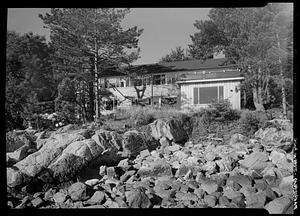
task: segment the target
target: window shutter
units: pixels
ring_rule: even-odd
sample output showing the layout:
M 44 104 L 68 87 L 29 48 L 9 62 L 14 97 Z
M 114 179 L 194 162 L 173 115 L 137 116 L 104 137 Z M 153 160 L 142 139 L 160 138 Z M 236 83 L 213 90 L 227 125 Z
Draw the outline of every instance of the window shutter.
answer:
M 219 86 L 219 101 L 222 101 L 224 99 L 223 86 Z
M 194 88 L 194 104 L 198 104 L 198 88 Z

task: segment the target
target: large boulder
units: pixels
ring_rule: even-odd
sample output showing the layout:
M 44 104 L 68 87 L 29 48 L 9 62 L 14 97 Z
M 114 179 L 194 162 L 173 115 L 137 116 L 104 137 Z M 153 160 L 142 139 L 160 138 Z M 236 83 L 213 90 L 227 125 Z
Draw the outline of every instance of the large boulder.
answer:
M 15 166 L 24 176 L 33 178 L 37 176 L 37 175 L 51 164 L 54 160 L 58 158 L 66 147 L 72 143 L 76 141 L 82 140 L 86 139 L 82 135 L 74 133 L 71 134 L 65 133 L 61 134 L 57 134 L 50 138 L 44 145 L 40 150 L 28 156 L 24 159 L 15 164 Z M 23 182 L 18 181 L 10 184 L 12 185 L 18 185 L 21 183 L 27 183 L 31 178 L 23 178 Z
M 267 154 L 263 152 L 258 152 L 259 151 L 255 152 L 251 153 L 253 154 L 247 155 L 247 156 L 244 160 L 240 160 L 239 163 L 240 163 L 242 167 L 249 169 L 255 170 L 259 172 L 260 172 L 266 168 L 268 164 L 267 163 L 268 159 L 268 155 Z
M 293 213 L 293 203 L 291 199 L 287 197 L 283 196 L 275 199 L 270 202 L 264 207 L 269 213 L 270 214 L 284 214 Z
M 53 173 L 53 178 L 61 182 L 69 180 L 82 170 L 85 166 L 100 155 L 103 151 L 102 147 L 97 144 L 93 139 L 85 139 L 87 140 L 76 141 L 67 146 L 64 150 L 59 158 L 47 168 L 50 170 L 50 173 Z
M 54 131 L 51 131 L 47 130 L 45 131 L 41 131 L 43 132 L 36 133 L 36 149 L 39 150 L 46 142 L 47 144 L 48 139 L 53 133 L 53 135 L 55 134 Z
M 141 177 L 151 177 L 149 176 L 156 177 L 162 177 L 166 176 L 170 177 L 173 176 L 172 172 L 172 168 L 170 164 L 169 164 L 165 161 L 161 160 L 148 164 L 148 166 L 143 166 L 138 170 L 137 174 Z
M 240 142 L 245 143 L 247 141 L 247 137 L 241 134 L 235 133 L 237 134 L 233 134 L 230 139 L 229 141 L 229 145 L 233 146 L 233 145 L 237 143 L 242 143 Z
M 117 132 L 100 129 L 100 130 L 95 131 L 95 133 L 91 138 L 104 150 L 114 151 L 116 152 L 120 150 L 121 150 L 122 142 L 122 135 L 118 134 Z
M 149 125 L 150 129 L 151 127 L 151 133 L 154 138 L 158 140 L 162 138 L 163 137 L 165 137 L 174 142 L 180 142 L 185 141 L 188 139 L 188 135 L 186 131 L 184 129 L 181 122 L 179 120 L 173 119 L 157 119 L 157 120 L 150 124 Z
M 83 201 L 89 199 L 91 197 L 93 190 L 83 183 L 79 182 L 77 182 L 73 184 L 68 188 L 68 194 L 73 201 Z
M 255 138 L 261 141 L 262 145 L 264 145 L 268 149 L 277 147 L 281 148 L 285 150 L 290 150 L 292 146 L 293 140 L 293 127 L 289 120 L 279 119 L 275 119 L 268 122 L 267 121 L 268 126 L 264 129 L 260 129 L 254 134 Z
M 12 160 L 16 162 L 20 161 L 29 155 L 31 151 L 33 152 L 36 150 L 27 145 L 24 145 L 22 146 L 18 149 L 13 152 L 10 152 L 6 153 L 7 157 L 8 160 Z
M 146 141 L 142 133 L 141 133 L 136 130 L 131 130 L 133 131 L 128 131 L 123 134 L 122 141 L 122 149 L 123 151 L 122 156 L 127 157 L 135 157 L 143 150 L 147 149 L 147 146 Z
M 147 195 L 145 194 L 143 190 L 139 189 L 135 189 L 137 190 L 129 191 L 125 192 L 126 199 L 130 208 L 149 208 L 151 206 L 151 202 Z
M 14 187 L 23 183 L 23 176 L 21 172 L 15 169 L 11 168 L 7 168 L 7 185 L 10 187 Z

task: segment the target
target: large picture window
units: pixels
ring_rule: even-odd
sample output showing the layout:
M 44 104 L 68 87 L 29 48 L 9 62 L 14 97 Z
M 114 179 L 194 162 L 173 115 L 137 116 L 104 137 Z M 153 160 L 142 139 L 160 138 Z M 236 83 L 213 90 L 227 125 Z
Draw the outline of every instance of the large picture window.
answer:
M 214 102 L 221 102 L 219 101 L 223 100 L 223 86 L 217 86 L 213 87 L 202 87 L 194 88 L 193 94 L 194 98 L 194 104 L 208 104 Z

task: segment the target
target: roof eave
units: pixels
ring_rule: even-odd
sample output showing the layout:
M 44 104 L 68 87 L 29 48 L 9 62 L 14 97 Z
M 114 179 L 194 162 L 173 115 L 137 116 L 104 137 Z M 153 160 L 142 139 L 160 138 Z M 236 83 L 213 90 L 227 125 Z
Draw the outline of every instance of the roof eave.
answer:
M 231 78 L 227 78 L 211 79 L 195 79 L 191 80 L 177 81 L 176 83 L 180 84 L 191 83 L 207 82 L 211 82 L 224 81 L 235 81 L 244 80 L 244 77 L 233 77 Z

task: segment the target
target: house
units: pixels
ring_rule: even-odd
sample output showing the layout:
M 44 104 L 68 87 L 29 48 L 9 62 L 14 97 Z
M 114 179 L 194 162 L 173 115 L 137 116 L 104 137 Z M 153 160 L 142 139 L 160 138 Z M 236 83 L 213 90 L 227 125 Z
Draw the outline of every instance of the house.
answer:
M 204 61 L 200 60 L 194 60 L 170 62 L 144 65 L 137 65 L 130 68 L 136 74 L 130 77 L 123 73 L 110 71 L 103 74 L 99 84 L 107 89 L 111 94 L 110 98 L 106 101 L 112 103 L 111 108 L 128 108 L 137 101 L 146 104 L 151 104 L 151 102 L 156 106 L 161 106 L 166 103 L 172 104 L 177 108 L 184 111 L 197 109 L 208 106 L 208 104 L 228 98 L 234 109 L 240 109 L 241 99 L 239 86 L 243 78 L 236 66 L 228 63 L 228 59 L 223 57 L 219 58 L 215 57 Z

